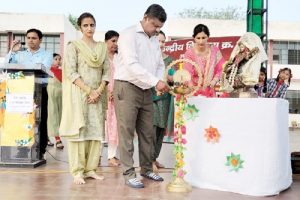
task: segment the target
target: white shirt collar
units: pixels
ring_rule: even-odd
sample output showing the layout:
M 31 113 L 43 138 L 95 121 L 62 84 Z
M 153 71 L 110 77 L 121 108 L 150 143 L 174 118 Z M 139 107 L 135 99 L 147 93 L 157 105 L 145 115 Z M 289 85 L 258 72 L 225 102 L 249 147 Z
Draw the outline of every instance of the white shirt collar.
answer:
M 147 37 L 151 39 L 152 38 L 156 35 L 149 37 L 148 35 L 144 30 L 142 26 L 141 21 L 138 23 L 137 22 L 136 28 L 136 32 L 139 33 L 144 33 Z

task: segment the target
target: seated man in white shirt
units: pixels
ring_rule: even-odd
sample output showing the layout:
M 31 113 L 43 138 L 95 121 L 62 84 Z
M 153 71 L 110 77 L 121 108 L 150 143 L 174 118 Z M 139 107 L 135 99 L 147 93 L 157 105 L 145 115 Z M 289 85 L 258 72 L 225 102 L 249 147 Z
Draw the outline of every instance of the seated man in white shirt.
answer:
M 37 64 L 43 64 L 47 71 L 49 71 L 52 63 L 52 54 L 40 48 L 40 43 L 41 45 L 43 35 L 41 31 L 37 29 L 29 29 L 26 33 L 26 43 L 28 48 L 21 52 L 21 42 L 17 40 L 14 40 L 10 51 L 6 57 L 6 63 L 16 63 L 21 64 L 28 68 L 29 68 Z M 44 153 L 46 152 L 47 142 L 47 103 L 48 97 L 46 88 L 47 84 L 43 84 L 42 91 L 42 100 L 41 105 L 42 109 L 41 116 L 41 121 L 39 126 L 40 130 L 40 159 L 44 159 Z
M 134 146 L 133 144 L 134 134 L 135 129 L 138 135 L 139 147 L 139 157 L 141 169 L 141 175 L 149 179 L 156 181 L 163 181 L 163 177 L 153 173 L 151 156 L 153 149 L 153 138 L 155 134 L 153 127 L 153 109 L 151 88 L 156 86 L 156 90 L 162 92 L 167 92 L 169 88 L 162 80 L 165 68 L 160 49 L 159 41 L 157 35 L 164 24 L 167 18 L 165 11 L 160 5 L 152 4 L 146 11 L 142 20 L 136 25 L 128 28 L 121 32 L 118 43 L 119 50 L 114 60 L 115 70 L 114 80 L 115 80 L 113 96 L 114 96 L 116 114 L 119 137 L 119 143 L 120 159 L 123 169 L 123 174 L 127 185 L 134 188 L 143 188 L 144 184 L 136 178 L 136 174 L 133 165 L 133 154 Z

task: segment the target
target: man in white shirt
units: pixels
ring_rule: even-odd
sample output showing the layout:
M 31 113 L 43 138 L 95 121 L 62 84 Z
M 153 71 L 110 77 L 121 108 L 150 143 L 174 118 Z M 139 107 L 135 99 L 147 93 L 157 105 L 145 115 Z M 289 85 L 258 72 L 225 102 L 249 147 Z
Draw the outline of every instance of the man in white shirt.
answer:
M 153 173 L 151 155 L 153 148 L 153 139 L 154 135 L 153 122 L 153 109 L 151 88 L 156 86 L 156 90 L 162 92 L 167 92 L 169 88 L 162 80 L 165 68 L 160 49 L 159 42 L 157 35 L 167 18 L 165 10 L 159 5 L 153 4 L 147 9 L 141 22 L 134 26 L 128 28 L 121 32 L 118 43 L 119 50 L 114 60 L 115 69 L 115 73 L 114 77 L 115 81 L 113 94 L 115 103 L 115 107 L 117 118 L 117 123 L 119 135 L 119 142 L 120 160 L 122 164 L 124 177 L 127 185 L 134 188 L 143 188 L 144 184 L 136 178 L 136 174 L 133 165 L 133 155 L 134 147 L 133 142 L 135 129 L 138 135 L 139 147 L 139 155 L 141 170 L 141 175 L 149 179 L 156 181 L 163 181 L 163 178 L 158 175 Z

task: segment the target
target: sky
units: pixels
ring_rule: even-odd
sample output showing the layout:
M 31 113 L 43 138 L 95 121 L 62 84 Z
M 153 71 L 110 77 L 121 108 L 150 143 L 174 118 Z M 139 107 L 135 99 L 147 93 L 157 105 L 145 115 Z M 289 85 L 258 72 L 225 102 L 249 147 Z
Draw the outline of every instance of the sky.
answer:
M 159 0 L 155 1 L 145 0 L 70 0 L 0 0 L 0 12 L 27 13 L 63 14 L 67 16 L 71 14 L 77 17 L 84 12 L 89 12 L 93 14 L 97 22 L 97 31 L 106 31 L 111 29 L 119 31 L 136 23 L 141 20 L 145 11 L 150 4 L 157 3 L 164 7 L 168 15 L 168 18 L 178 18 L 178 13 L 183 11 L 184 9 L 197 8 L 203 7 L 206 10 L 223 9 L 229 6 L 237 7 L 246 13 L 247 5 L 247 0 Z M 300 5 L 300 0 L 269 0 L 269 10 L 268 15 L 269 21 L 300 21 L 300 15 L 299 11 Z

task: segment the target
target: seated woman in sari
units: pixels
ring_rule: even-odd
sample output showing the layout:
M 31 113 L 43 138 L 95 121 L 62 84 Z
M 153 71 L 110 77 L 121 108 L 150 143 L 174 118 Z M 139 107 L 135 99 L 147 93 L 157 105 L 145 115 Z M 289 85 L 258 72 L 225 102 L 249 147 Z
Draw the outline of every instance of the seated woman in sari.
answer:
M 202 24 L 198 24 L 194 29 L 193 37 L 194 39 L 194 47 L 186 51 L 184 57 L 186 59 L 192 60 L 198 64 L 202 73 L 202 81 L 200 89 L 194 94 L 195 96 L 200 95 L 208 97 L 214 97 L 216 96 L 214 88 L 217 82 L 220 80 L 222 72 L 222 66 L 225 62 L 221 53 L 218 47 L 208 44 L 208 39 L 210 35 L 209 30 L 207 26 Z M 184 63 L 184 68 L 190 72 L 192 77 L 192 83 L 195 87 L 198 83 L 199 77 L 195 67 L 188 63 Z

